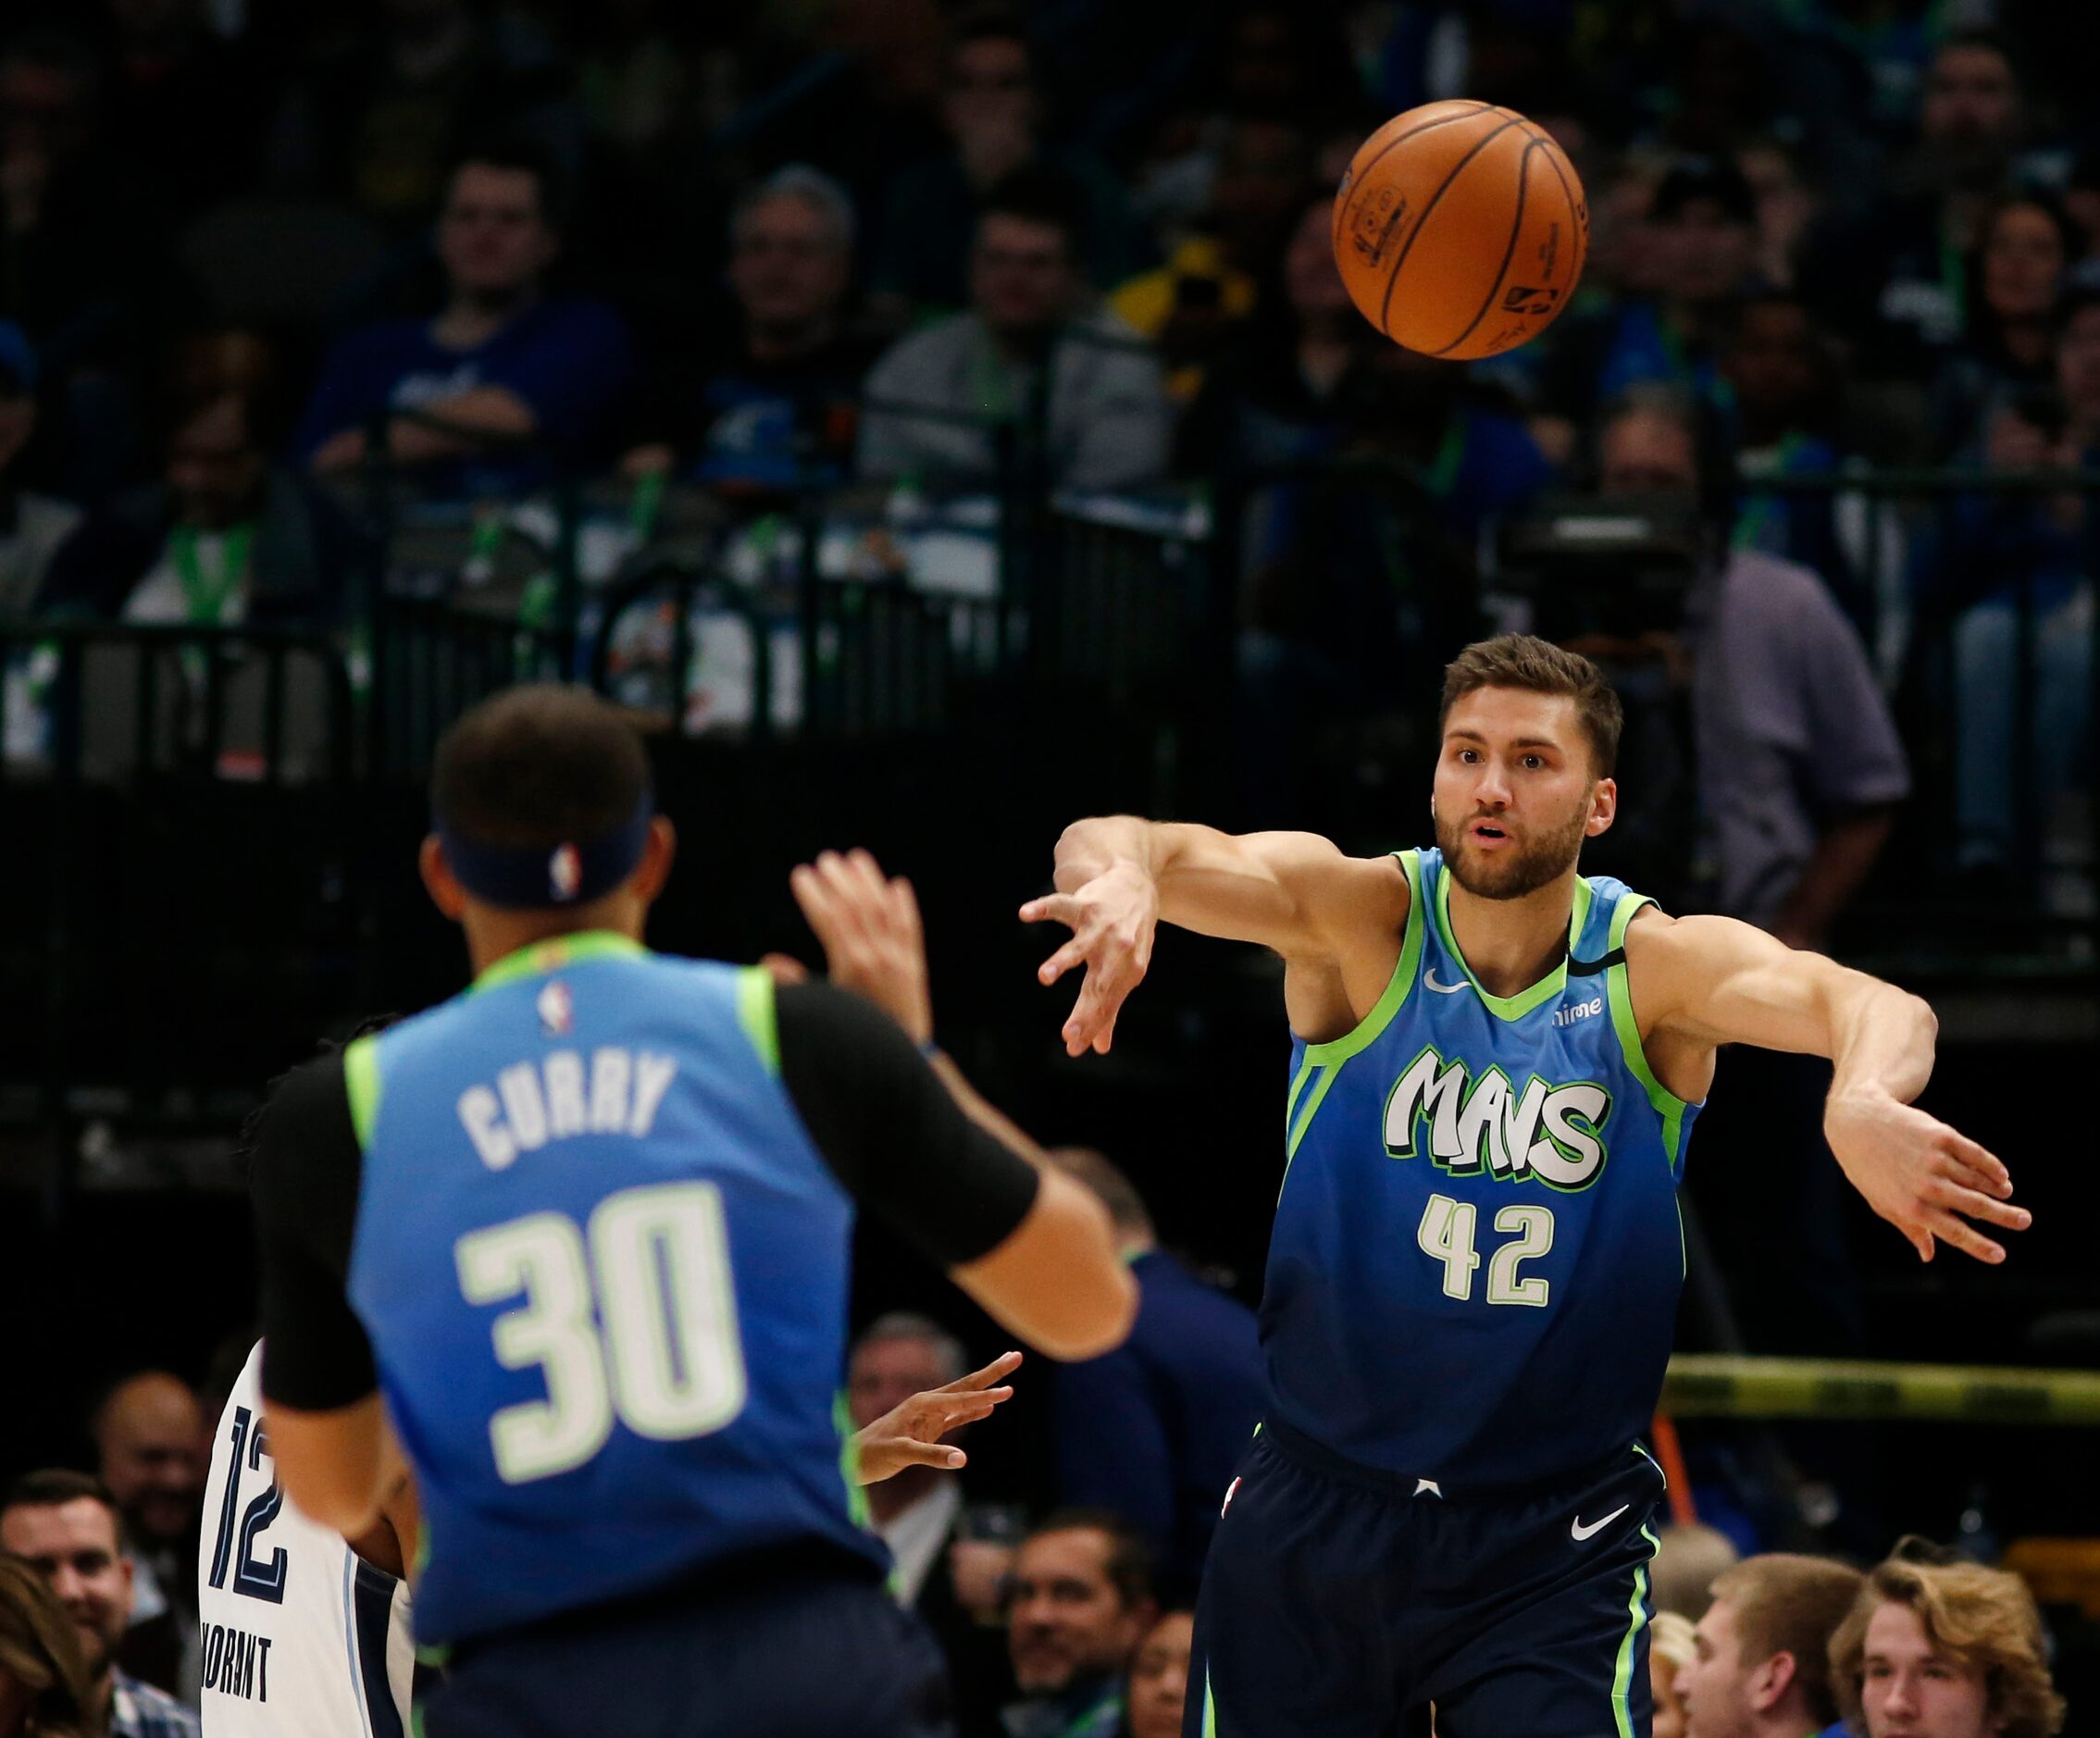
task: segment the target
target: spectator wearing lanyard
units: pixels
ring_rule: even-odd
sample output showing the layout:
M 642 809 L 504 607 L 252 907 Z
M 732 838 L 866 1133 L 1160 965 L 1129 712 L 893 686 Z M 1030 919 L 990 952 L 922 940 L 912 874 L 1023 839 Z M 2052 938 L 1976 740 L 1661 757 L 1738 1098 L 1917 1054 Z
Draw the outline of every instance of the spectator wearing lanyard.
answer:
M 255 341 L 234 338 L 193 344 L 168 394 L 163 480 L 123 498 L 82 525 L 55 556 L 43 600 L 54 611 L 137 622 L 215 627 L 327 624 L 337 618 L 354 548 L 353 534 L 340 515 L 269 459 L 267 367 Z

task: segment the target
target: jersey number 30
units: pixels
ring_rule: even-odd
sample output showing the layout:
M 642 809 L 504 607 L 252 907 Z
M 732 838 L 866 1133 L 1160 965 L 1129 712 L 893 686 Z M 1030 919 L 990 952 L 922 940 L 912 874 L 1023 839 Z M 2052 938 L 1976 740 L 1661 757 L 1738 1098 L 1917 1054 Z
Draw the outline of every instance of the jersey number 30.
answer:
M 683 1182 L 634 1188 L 606 1197 L 582 1227 L 558 1212 L 539 1212 L 463 1236 L 455 1246 L 456 1267 L 466 1301 L 486 1306 L 523 1293 L 525 1303 L 495 1318 L 492 1333 L 498 1360 L 508 1370 L 541 1367 L 548 1398 L 504 1407 L 490 1420 L 495 1467 L 505 1483 L 521 1484 L 571 1471 L 591 1459 L 609 1438 L 615 1418 L 639 1435 L 662 1441 L 691 1438 L 724 1428 L 742 1411 L 747 1388 L 720 1189 L 709 1182 Z

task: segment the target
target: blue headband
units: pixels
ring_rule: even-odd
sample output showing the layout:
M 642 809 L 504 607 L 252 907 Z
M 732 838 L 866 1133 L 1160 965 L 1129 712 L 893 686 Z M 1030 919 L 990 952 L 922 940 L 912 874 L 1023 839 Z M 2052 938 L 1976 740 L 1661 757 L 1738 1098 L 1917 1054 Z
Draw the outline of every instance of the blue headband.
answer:
M 642 855 L 654 813 L 652 792 L 645 788 L 630 819 L 593 839 L 565 842 L 553 847 L 505 847 L 474 841 L 436 816 L 432 822 L 450 868 L 463 888 L 482 902 L 502 909 L 546 909 L 586 904 L 614 890 L 632 874 Z

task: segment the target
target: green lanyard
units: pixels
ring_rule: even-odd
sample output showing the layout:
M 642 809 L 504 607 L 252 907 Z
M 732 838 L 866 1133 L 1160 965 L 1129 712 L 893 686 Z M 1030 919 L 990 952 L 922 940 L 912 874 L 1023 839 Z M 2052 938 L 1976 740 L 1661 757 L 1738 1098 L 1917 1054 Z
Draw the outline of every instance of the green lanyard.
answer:
M 1781 502 L 1772 492 L 1757 492 L 1753 478 L 1743 508 L 1738 516 L 1730 544 L 1735 549 L 1755 550 L 1761 547 L 1763 536 L 1782 519 L 1783 510 Z M 1799 433 L 1788 433 L 1778 444 L 1774 463 L 1761 474 L 1770 478 L 1786 475 L 1804 443 Z
M 1468 427 L 1463 412 L 1453 411 L 1443 435 L 1436 453 L 1423 478 L 1423 487 L 1438 500 L 1448 499 L 1453 491 L 1462 466 L 1468 444 Z
M 255 527 L 252 521 L 229 528 L 224 535 L 217 575 L 206 576 L 200 557 L 199 534 L 193 526 L 177 526 L 170 537 L 171 556 L 184 595 L 186 618 L 193 625 L 217 626 L 223 623 L 229 600 L 248 576 Z
M 1093 1738 L 1111 1730 L 1120 1720 L 1123 1711 L 1123 1703 L 1120 1692 L 1112 1692 L 1100 1703 L 1062 1730 L 1056 1738 Z

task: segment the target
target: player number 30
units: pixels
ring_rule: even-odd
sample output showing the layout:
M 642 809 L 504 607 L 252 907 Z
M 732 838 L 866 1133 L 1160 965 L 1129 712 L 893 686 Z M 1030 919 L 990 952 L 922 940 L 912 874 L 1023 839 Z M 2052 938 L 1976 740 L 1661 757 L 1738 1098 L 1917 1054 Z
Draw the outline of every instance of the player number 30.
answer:
M 673 1441 L 707 1434 L 728 1424 L 743 1409 L 747 1389 L 720 1190 L 711 1183 L 687 1182 L 635 1187 L 605 1198 L 581 1229 L 565 1214 L 544 1211 L 470 1234 L 457 1241 L 454 1259 L 466 1300 L 487 1306 L 524 1293 L 524 1304 L 495 1318 L 492 1332 L 497 1359 L 506 1369 L 541 1368 L 548 1397 L 503 1408 L 490 1421 L 496 1471 L 506 1483 L 520 1484 L 568 1471 L 590 1460 L 608 1440 L 615 1419 L 644 1438 Z
M 1519 1278 L 1519 1264 L 1547 1253 L 1551 1248 L 1555 1226 L 1552 1210 L 1541 1205 L 1506 1205 L 1496 1213 L 1494 1229 L 1511 1237 L 1494 1250 L 1488 1261 L 1487 1303 L 1546 1308 L 1549 1300 L 1549 1281 L 1539 1275 Z M 1470 1301 L 1482 1256 L 1474 1250 L 1478 1211 L 1475 1205 L 1435 1193 L 1428 1198 L 1417 1233 L 1418 1247 L 1444 1265 L 1443 1293 L 1460 1301 Z

